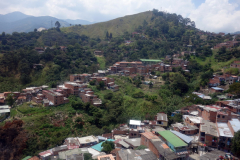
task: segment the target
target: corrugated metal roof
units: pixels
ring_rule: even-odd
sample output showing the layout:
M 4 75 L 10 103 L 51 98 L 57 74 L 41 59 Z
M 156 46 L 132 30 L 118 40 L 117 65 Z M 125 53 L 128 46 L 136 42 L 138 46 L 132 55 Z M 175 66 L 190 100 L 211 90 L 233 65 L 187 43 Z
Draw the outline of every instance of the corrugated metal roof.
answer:
M 219 133 L 220 136 L 227 137 L 233 137 L 233 136 L 227 124 L 228 123 L 222 123 L 218 122 L 217 124 Z
M 168 130 L 164 131 L 158 132 L 161 136 L 169 142 L 175 147 L 187 146 L 188 145 L 184 142 L 174 134 L 170 131 Z
M 189 115 L 183 115 L 183 117 L 184 119 L 189 118 L 189 120 L 193 122 L 194 123 L 198 124 L 201 123 L 202 119 L 202 117 L 191 116 Z
M 189 143 L 194 139 L 181 133 L 180 132 L 171 130 L 171 132 L 180 138 L 187 143 Z
M 168 121 L 167 114 L 163 113 L 157 113 L 157 120 L 159 120 Z
M 237 119 L 233 119 L 229 121 L 235 133 L 236 132 L 240 130 L 240 121 Z
M 124 141 L 134 146 L 135 147 L 137 147 L 141 145 L 141 138 L 136 138 L 132 139 L 125 139 Z
M 201 132 L 205 132 L 205 134 L 214 135 L 212 136 L 218 137 L 217 127 L 215 123 L 206 121 L 207 120 L 203 120 L 203 123 L 205 124 L 201 124 L 200 129 Z
M 129 148 L 130 145 L 123 141 L 122 141 L 117 142 L 123 146 L 123 147 L 128 148 Z

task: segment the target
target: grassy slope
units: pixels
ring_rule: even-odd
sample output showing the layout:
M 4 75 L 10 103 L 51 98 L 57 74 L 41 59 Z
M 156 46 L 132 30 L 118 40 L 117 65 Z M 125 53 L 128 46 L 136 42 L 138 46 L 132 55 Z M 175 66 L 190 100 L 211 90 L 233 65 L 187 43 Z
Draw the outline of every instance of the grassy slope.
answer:
M 100 57 L 98 56 L 96 57 L 99 64 L 99 66 L 101 70 L 105 70 L 106 68 L 105 64 L 106 66 L 106 61 L 104 57 Z
M 79 34 L 83 34 L 89 36 L 93 38 L 100 37 L 100 38 L 104 38 L 106 34 L 106 31 L 113 34 L 113 38 L 114 37 L 121 35 L 126 31 L 131 32 L 140 25 L 142 25 L 143 21 L 145 20 L 149 23 L 151 19 L 152 15 L 152 12 L 150 11 L 146 11 L 148 12 L 143 12 L 138 14 L 122 17 L 112 20 L 105 22 L 98 23 L 90 25 L 76 26 L 61 28 L 61 30 L 68 33 L 69 32 L 74 32 Z
M 229 68 L 230 64 L 236 59 L 232 58 L 231 60 L 223 62 L 217 62 L 215 59 L 215 55 L 217 54 L 217 50 L 213 50 L 213 55 L 209 57 L 206 57 L 206 60 L 204 61 L 199 58 L 195 57 L 195 59 L 199 64 L 204 65 L 211 63 L 212 69 L 215 71 L 219 71 L 223 69 L 224 68 Z M 190 58 L 194 59 L 193 57 Z

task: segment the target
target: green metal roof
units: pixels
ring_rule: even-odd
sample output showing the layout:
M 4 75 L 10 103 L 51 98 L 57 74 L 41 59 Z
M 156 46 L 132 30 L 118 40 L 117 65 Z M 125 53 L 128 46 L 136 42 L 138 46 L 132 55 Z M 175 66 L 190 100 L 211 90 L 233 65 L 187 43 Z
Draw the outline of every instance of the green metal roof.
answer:
M 27 160 L 31 158 L 31 156 L 28 156 L 22 159 L 23 160 Z
M 168 130 L 164 131 L 157 132 L 159 133 L 159 134 L 169 142 L 175 147 L 187 146 L 188 145 L 184 142 L 170 131 Z
M 161 62 L 161 60 L 153 59 L 140 59 L 141 61 L 146 62 Z

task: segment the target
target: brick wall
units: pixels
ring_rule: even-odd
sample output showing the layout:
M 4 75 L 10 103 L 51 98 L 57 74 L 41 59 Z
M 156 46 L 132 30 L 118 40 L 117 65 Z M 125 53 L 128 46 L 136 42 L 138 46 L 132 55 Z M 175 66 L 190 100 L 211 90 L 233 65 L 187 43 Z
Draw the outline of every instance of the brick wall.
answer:
M 113 139 L 113 134 L 111 133 L 105 133 L 107 134 L 102 134 L 102 138 L 103 137 L 107 138 L 110 139 L 108 138 Z
M 146 138 L 146 137 L 142 135 L 141 138 L 141 145 L 144 145 L 148 147 L 149 146 L 149 142 L 150 140 Z
M 149 143 L 148 147 L 150 150 L 151 151 L 157 156 L 158 159 L 160 154 L 158 151 L 156 147 L 155 147 L 151 141 L 149 141 Z

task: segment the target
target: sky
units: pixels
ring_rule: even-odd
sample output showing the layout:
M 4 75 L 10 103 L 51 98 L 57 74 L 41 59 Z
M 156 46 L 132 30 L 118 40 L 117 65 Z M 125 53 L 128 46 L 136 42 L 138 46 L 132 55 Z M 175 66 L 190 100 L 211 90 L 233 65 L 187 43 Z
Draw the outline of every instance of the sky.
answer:
M 61 19 L 78 19 L 87 20 L 93 22 L 100 22 L 109 20 L 127 15 L 137 14 L 137 13 L 151 10 L 154 8 L 162 11 L 166 11 L 170 13 L 174 13 L 179 14 L 192 20 L 196 22 L 196 27 L 200 29 L 205 31 L 216 32 L 221 32 L 221 31 L 229 33 L 240 31 L 240 0 L 0 0 L 0 14 L 5 14 L 10 13 L 15 11 L 19 11 L 23 13 L 28 15 L 39 16 L 52 16 Z

